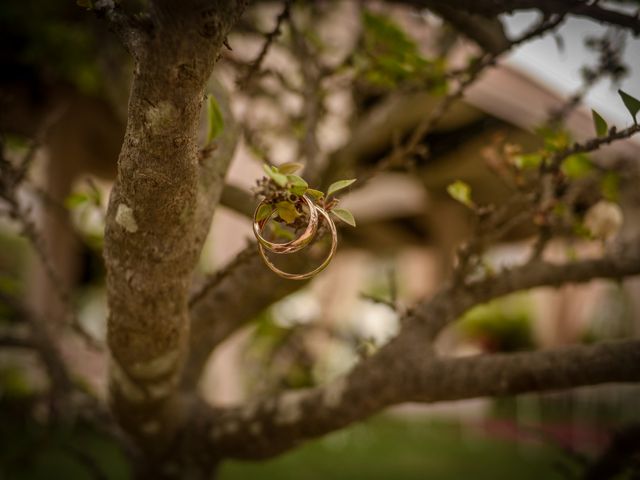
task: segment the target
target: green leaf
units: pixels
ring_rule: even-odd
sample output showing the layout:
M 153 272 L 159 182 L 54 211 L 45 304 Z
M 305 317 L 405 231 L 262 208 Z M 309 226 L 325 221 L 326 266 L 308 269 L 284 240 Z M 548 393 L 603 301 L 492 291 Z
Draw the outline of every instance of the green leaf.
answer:
M 207 144 L 214 140 L 224 130 L 224 121 L 223 116 L 217 101 L 213 95 L 209 94 L 207 98 L 208 125 Z
M 617 90 L 625 106 L 629 112 L 632 116 L 635 124 L 637 124 L 637 120 L 636 117 L 639 110 L 640 112 L 640 100 L 632 96 L 621 90 Z
M 27 138 L 20 135 L 8 133 L 3 133 L 4 145 L 8 148 L 12 150 L 18 150 L 22 152 L 26 152 L 29 147 L 29 141 Z
M 30 381 L 26 377 L 23 370 L 16 365 L 14 366 L 3 366 L 2 370 L 0 370 L 0 384 L 2 387 L 3 395 L 7 400 L 14 399 L 26 398 L 33 395 L 33 388 Z
M 303 195 L 306 191 L 308 187 L 308 183 L 300 177 L 296 175 L 287 175 L 287 179 L 289 184 L 289 191 L 297 195 Z
M 471 198 L 471 189 L 469 185 L 463 181 L 457 180 L 451 184 L 447 187 L 447 191 L 451 197 L 466 206 L 470 208 L 474 207 L 474 203 Z
M 537 134 L 543 137 L 545 149 L 551 152 L 557 152 L 566 149 L 571 144 L 571 136 L 569 132 L 565 130 L 555 130 L 548 126 L 538 127 L 535 131 Z
M 560 201 L 558 201 L 553 208 L 553 212 L 556 216 L 561 217 L 565 216 L 567 213 L 568 209 L 566 203 L 564 203 Z
M 73 193 L 66 198 L 64 204 L 69 209 L 73 209 L 83 204 L 87 203 L 90 199 L 89 195 L 82 193 Z
M 409 68 L 414 65 L 406 60 L 416 61 L 420 59 L 418 47 L 414 40 L 408 36 L 398 24 L 391 20 L 389 16 L 375 13 L 366 9 L 363 13 L 362 21 L 364 30 L 364 41 L 367 52 L 378 61 L 381 57 L 386 60 L 395 60 L 396 64 L 389 66 L 395 69 L 401 69 L 404 63 L 409 63 Z
M 19 293 L 20 287 L 20 283 L 15 279 L 9 276 L 0 273 L 0 292 L 9 295 L 14 295 Z
M 309 194 L 317 200 L 319 200 L 323 198 L 324 197 L 324 193 L 321 191 L 315 189 L 309 188 L 308 188 L 305 193 Z
M 274 167 L 271 167 L 263 163 L 263 169 L 269 178 L 270 177 L 279 187 L 285 187 L 287 183 L 287 179 L 286 175 L 279 173 L 278 169 Z
M 583 177 L 593 171 L 594 168 L 592 163 L 588 156 L 584 154 L 576 154 L 568 157 L 563 163 L 561 169 L 566 176 L 573 179 L 577 179 Z
M 537 168 L 541 163 L 543 159 L 543 155 L 536 153 L 526 154 L 518 155 L 514 157 L 514 162 L 515 166 L 519 169 L 526 169 Z
M 92 0 L 76 0 L 76 3 L 77 5 L 86 9 L 89 10 L 93 9 L 93 4 Z
M 294 233 L 287 229 L 282 227 L 279 223 L 274 222 L 270 224 L 272 233 L 277 237 L 287 240 L 294 240 L 295 236 Z
M 591 232 L 583 223 L 577 222 L 573 225 L 573 232 L 576 236 L 589 240 L 589 239 L 593 239 L 593 236 Z
M 283 201 L 276 204 L 276 209 L 280 218 L 288 224 L 293 223 L 299 215 L 293 203 L 287 201 Z
M 327 193 L 327 197 L 330 196 L 338 191 L 343 189 L 349 186 L 354 183 L 357 179 L 349 179 L 347 180 L 343 180 L 337 181 L 331 184 L 329 188 Z
M 606 136 L 608 131 L 608 127 L 607 123 L 604 119 L 599 113 L 592 109 L 592 116 L 594 124 L 595 129 L 598 137 Z
M 295 173 L 296 171 L 300 170 L 303 166 L 303 164 L 298 162 L 288 162 L 283 164 L 278 167 L 279 172 L 280 172 L 286 175 Z
M 619 188 L 620 178 L 618 172 L 607 172 L 603 177 L 601 183 L 601 190 L 603 197 L 607 200 L 614 202 L 618 201 L 619 195 Z
M 331 210 L 332 215 L 333 214 L 342 221 L 355 228 L 356 224 L 355 219 L 353 215 L 349 210 L 342 208 L 338 208 Z
M 259 208 L 257 213 L 256 215 L 256 219 L 257 221 L 261 221 L 270 217 L 273 211 L 274 210 L 272 205 L 266 204 L 262 204 Z
M 428 59 L 423 57 L 415 40 L 405 32 L 401 26 L 395 22 L 388 16 L 365 10 L 362 19 L 363 32 L 361 44 L 354 53 L 353 64 L 357 76 L 366 82 L 382 88 L 391 88 L 402 82 L 410 81 L 425 86 L 431 90 L 441 92 L 446 89 L 446 80 L 443 75 L 446 67 L 444 59 Z

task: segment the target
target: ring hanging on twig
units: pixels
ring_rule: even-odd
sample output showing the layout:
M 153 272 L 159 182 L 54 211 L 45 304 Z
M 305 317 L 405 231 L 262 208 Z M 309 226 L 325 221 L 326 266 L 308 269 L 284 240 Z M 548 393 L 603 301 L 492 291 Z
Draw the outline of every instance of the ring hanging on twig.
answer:
M 279 253 L 281 254 L 292 253 L 300 250 L 310 243 L 317 231 L 318 225 L 318 212 L 313 203 L 309 198 L 303 195 L 301 198 L 305 201 L 309 210 L 309 222 L 305 230 L 300 237 L 285 243 L 276 243 L 266 240 L 261 233 L 264 228 L 274 214 L 261 221 L 256 220 L 260 208 L 265 202 L 261 202 L 256 209 L 254 215 L 253 228 L 254 234 L 259 243 L 273 253 Z
M 313 277 L 327 267 L 335 253 L 337 248 L 337 231 L 333 221 L 325 210 L 317 206 L 312 204 L 312 209 L 321 215 L 326 222 L 329 228 L 331 236 L 331 247 L 328 255 L 320 265 L 310 272 L 298 274 L 285 272 L 277 268 L 266 255 L 265 248 L 261 241 L 258 245 L 259 253 L 268 267 L 274 272 L 283 278 L 295 280 L 304 280 Z M 258 225 L 258 233 L 261 234 L 267 222 L 277 212 L 273 212 L 265 221 Z

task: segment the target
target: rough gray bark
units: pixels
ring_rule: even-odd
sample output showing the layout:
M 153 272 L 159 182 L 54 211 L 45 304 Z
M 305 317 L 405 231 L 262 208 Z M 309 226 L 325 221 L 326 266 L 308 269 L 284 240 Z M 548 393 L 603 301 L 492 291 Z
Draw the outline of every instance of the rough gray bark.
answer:
M 108 342 L 111 354 L 110 383 L 113 408 L 122 426 L 149 452 L 159 453 L 166 449 L 176 434 L 184 413 L 176 388 L 187 349 L 189 325 L 187 304 L 191 275 L 199 255 L 210 218 L 202 213 L 201 192 L 211 190 L 211 183 L 217 183 L 218 192 L 207 206 L 212 210 L 221 190 L 224 167 L 210 178 L 204 178 L 199 167 L 197 133 L 205 86 L 226 36 L 244 7 L 244 2 L 210 2 L 194 1 L 179 4 L 169 1 L 159 1 L 151 5 L 150 24 L 140 31 L 134 52 L 135 66 L 125 138 L 119 159 L 117 180 L 110 198 L 105 235 L 105 256 L 109 307 Z
M 640 378 L 640 370 L 635 367 L 640 359 L 640 341 L 611 342 L 593 346 L 575 346 L 540 352 L 486 355 L 461 358 L 438 358 L 429 354 L 426 348 L 404 334 L 392 342 L 380 353 L 358 366 L 348 375 L 323 388 L 290 392 L 239 408 L 217 409 L 201 404 L 190 429 L 191 434 L 198 438 L 199 449 L 208 444 L 209 450 L 225 457 L 249 459 L 267 458 L 291 449 L 304 441 L 339 429 L 368 417 L 391 405 L 408 401 L 430 403 L 491 396 L 510 395 L 533 391 L 538 392 L 615 382 L 637 382 Z

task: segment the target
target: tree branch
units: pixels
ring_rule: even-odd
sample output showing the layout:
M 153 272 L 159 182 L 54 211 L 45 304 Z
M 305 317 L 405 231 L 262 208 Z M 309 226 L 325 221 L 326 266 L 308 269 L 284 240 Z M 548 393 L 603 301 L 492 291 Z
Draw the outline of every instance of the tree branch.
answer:
M 321 435 L 367 417 L 390 405 L 407 401 L 424 401 L 429 402 L 565 388 L 611 382 L 640 381 L 640 371 L 634 365 L 640 358 L 640 341 L 631 341 L 605 344 L 589 347 L 577 346 L 555 351 L 484 356 L 456 359 L 437 358 L 434 354 L 429 343 L 441 330 L 471 307 L 516 291 L 544 285 L 557 286 L 564 283 L 589 281 L 594 278 L 619 278 L 640 273 L 640 247 L 636 244 L 624 252 L 593 260 L 587 260 L 561 265 L 542 262 L 530 263 L 459 288 L 449 286 L 411 311 L 402 320 L 403 328 L 400 334 L 376 353 L 359 364 L 347 375 L 328 386 L 305 391 L 294 391 L 241 408 L 218 409 L 202 406 L 190 428 L 208 448 L 214 448 L 223 455 L 246 458 L 260 458 L 277 454 L 306 439 Z
M 433 12 L 448 22 L 461 34 L 475 42 L 485 51 L 494 54 L 498 54 L 510 48 L 510 43 L 504 31 L 504 28 L 499 18 L 488 18 L 477 15 L 470 14 L 445 5 L 436 7 L 432 7 Z
M 226 184 L 224 187 L 220 200 L 220 204 L 232 210 L 241 215 L 252 218 L 254 213 L 254 209 L 255 197 L 245 190 L 234 185 Z
M 431 301 L 423 303 L 414 310 L 415 321 L 425 324 L 428 337 L 433 339 L 450 323 L 471 307 L 517 291 L 543 286 L 557 287 L 567 283 L 581 283 L 597 278 L 619 279 L 640 273 L 640 247 L 630 244 L 625 252 L 613 254 L 601 258 L 577 261 L 572 263 L 558 264 L 541 261 L 535 261 L 465 285 L 447 287 L 433 297 Z
M 265 308 L 282 297 L 294 291 L 300 286 L 274 277 L 261 263 L 256 252 L 249 248 L 223 270 L 210 278 L 205 287 L 191 303 L 192 329 L 192 349 L 185 375 L 186 386 L 195 383 L 212 349 L 238 328 L 254 317 Z M 565 18 L 561 14 L 553 18 L 546 18 L 523 35 L 511 42 L 511 46 L 520 44 L 554 28 Z M 473 67 L 479 72 L 484 67 L 492 65 L 500 54 L 496 52 L 487 55 L 484 61 Z M 223 202 L 233 204 L 237 197 L 228 187 L 224 193 Z M 464 91 L 465 87 L 473 81 L 476 75 L 471 75 L 455 93 L 454 99 Z M 224 311 L 228 314 L 223 318 L 213 319 L 210 312 Z M 253 306 L 243 300 L 249 295 L 257 300 Z M 332 172 L 341 170 L 332 163 L 328 171 Z M 423 128 L 414 137 L 419 140 Z M 446 110 L 447 102 L 443 102 L 442 111 Z M 253 282 L 246 282 L 246 278 L 251 278 Z
M 389 406 L 408 401 L 431 403 L 483 397 L 549 391 L 616 382 L 635 382 L 640 380 L 640 371 L 636 366 L 640 358 L 640 341 L 609 342 L 591 346 L 574 346 L 546 351 L 506 354 L 484 355 L 460 358 L 437 358 L 416 352 L 415 342 L 410 346 L 405 337 L 400 341 L 390 344 L 384 355 L 355 368 L 350 375 L 322 388 L 289 392 L 275 398 L 240 408 L 216 409 L 201 405 L 198 414 L 199 422 L 191 432 L 196 434 L 207 448 L 224 457 L 255 459 L 267 458 L 283 452 L 308 439 L 320 436 L 366 418 Z M 407 355 L 407 347 L 411 348 L 412 355 Z
M 563 13 L 567 13 L 588 18 L 597 22 L 613 25 L 630 30 L 635 34 L 640 34 L 640 22 L 637 15 L 631 15 L 601 6 L 594 2 L 588 2 L 581 0 L 446 0 L 395 0 L 397 2 L 424 8 L 437 8 L 444 6 L 472 14 L 476 14 L 488 17 L 493 17 L 505 13 L 511 13 L 517 10 L 535 9 L 547 15 Z
M 248 246 L 227 266 L 210 277 L 200 291 L 190 300 L 191 334 L 189 357 L 184 371 L 182 385 L 187 388 L 197 384 L 206 362 L 214 348 L 240 327 L 244 325 L 273 303 L 304 286 L 307 282 L 297 282 L 283 279 L 273 274 L 264 264 L 258 253 L 256 242 L 250 242 Z M 287 270 L 296 271 L 306 260 L 300 257 L 288 259 Z M 214 312 L 224 312 L 224 316 L 217 316 Z
M 276 19 L 276 24 L 273 30 L 266 34 L 264 43 L 257 57 L 251 64 L 245 75 L 242 79 L 238 80 L 238 84 L 241 89 L 246 89 L 252 81 L 254 76 L 261 68 L 263 62 L 271 46 L 277 37 L 280 36 L 282 24 L 289 18 L 292 0 L 285 0 L 282 11 L 281 12 Z
M 608 145 L 618 140 L 629 138 L 639 132 L 640 132 L 640 124 L 635 124 L 619 131 L 615 127 L 611 127 L 607 135 L 602 137 L 595 137 L 583 143 L 576 143 L 569 147 L 553 155 L 549 162 L 550 166 L 554 168 L 558 167 L 561 161 L 572 155 L 591 152 L 597 150 L 603 146 Z
M 298 289 L 301 285 L 275 277 L 262 263 L 255 249 L 250 246 L 224 269 L 210 278 L 190 303 L 191 308 L 192 328 L 190 357 L 185 372 L 183 386 L 196 384 L 211 350 L 240 326 L 244 324 L 269 305 Z M 471 84 L 483 68 L 492 64 L 498 58 L 499 53 L 487 55 L 492 61 L 486 61 L 476 68 L 475 74 L 471 76 L 451 95 L 446 98 L 427 118 L 426 126 L 421 124 L 406 150 L 414 149 L 424 131 L 432 127 L 448 109 L 452 102 L 462 95 L 467 85 Z M 528 31 L 521 37 L 513 41 L 512 45 L 526 41 L 558 25 L 562 18 L 544 22 Z M 349 158 L 347 163 L 343 155 L 338 154 L 333 156 L 326 171 L 324 183 L 348 164 L 353 163 L 356 158 Z M 239 196 L 237 190 L 226 188 L 224 193 L 223 202 L 229 202 L 233 205 Z M 210 312 L 225 311 L 227 314 L 224 320 L 220 318 L 213 319 Z M 347 157 L 352 157 L 348 146 L 340 151 L 346 153 Z M 248 302 L 244 301 L 250 294 L 254 301 Z M 365 136 L 370 137 L 370 129 L 365 129 Z M 251 278 L 253 282 L 246 282 L 246 278 Z M 342 164 L 338 168 L 337 161 Z

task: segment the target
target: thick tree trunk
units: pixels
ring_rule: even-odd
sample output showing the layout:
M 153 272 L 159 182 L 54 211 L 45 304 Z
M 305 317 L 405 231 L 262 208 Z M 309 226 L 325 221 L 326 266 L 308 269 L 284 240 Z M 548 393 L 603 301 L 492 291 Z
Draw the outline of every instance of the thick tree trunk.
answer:
M 125 139 L 119 158 L 117 179 L 110 199 L 105 232 L 105 261 L 107 268 L 107 289 L 109 305 L 108 342 L 111 354 L 110 385 L 112 407 L 121 425 L 136 441 L 147 457 L 158 464 L 156 477 L 177 475 L 184 466 L 169 453 L 184 454 L 184 449 L 171 451 L 188 411 L 187 400 L 177 393 L 177 386 L 187 350 L 189 328 L 188 297 L 192 271 L 198 258 L 206 230 L 200 223 L 208 224 L 210 218 L 202 214 L 201 176 L 196 139 L 205 86 L 226 35 L 243 9 L 242 2 L 207 2 L 194 0 L 180 5 L 170 1 L 157 1 L 151 5 L 150 24 L 141 29 L 132 47 L 135 63 Z M 223 176 L 217 175 L 214 184 L 221 191 Z M 214 194 L 209 203 L 215 204 L 216 198 Z

